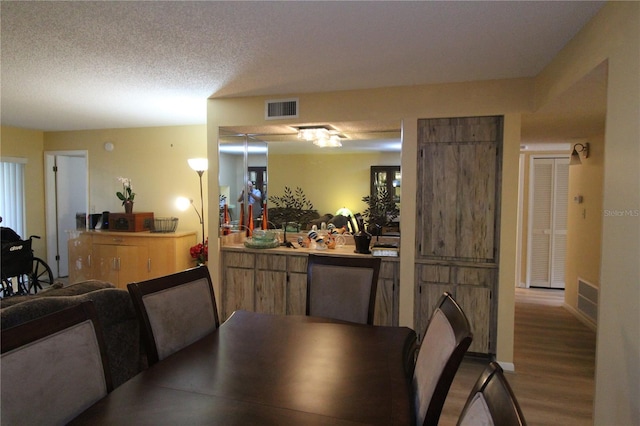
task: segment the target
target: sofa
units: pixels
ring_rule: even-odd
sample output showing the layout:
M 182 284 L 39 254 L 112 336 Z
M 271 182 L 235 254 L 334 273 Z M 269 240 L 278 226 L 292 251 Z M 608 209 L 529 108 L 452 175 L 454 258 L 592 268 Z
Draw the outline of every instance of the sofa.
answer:
M 48 289 L 33 295 L 16 296 L 0 299 L 0 329 L 3 330 L 28 321 L 83 302 L 89 300 L 94 303 L 103 331 L 114 388 L 120 385 L 146 368 L 146 355 L 141 344 L 139 323 L 128 291 L 116 288 L 111 283 L 95 280 L 90 280 L 65 287 Z

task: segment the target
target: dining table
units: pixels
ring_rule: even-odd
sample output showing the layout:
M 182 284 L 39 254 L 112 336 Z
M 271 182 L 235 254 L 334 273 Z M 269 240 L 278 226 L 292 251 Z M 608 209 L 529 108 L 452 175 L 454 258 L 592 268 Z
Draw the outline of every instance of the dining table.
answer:
M 411 425 L 413 421 L 411 374 L 416 335 L 411 328 L 362 325 L 309 316 L 277 315 L 236 310 L 217 330 L 146 369 L 88 408 L 70 423 L 74 425 L 289 425 Z

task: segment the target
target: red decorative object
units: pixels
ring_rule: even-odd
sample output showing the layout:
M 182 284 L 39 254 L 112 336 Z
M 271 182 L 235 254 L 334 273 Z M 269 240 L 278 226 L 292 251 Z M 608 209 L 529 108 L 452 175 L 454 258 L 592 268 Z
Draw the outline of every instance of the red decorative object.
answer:
M 263 205 L 262 216 L 262 228 L 263 230 L 267 230 L 268 228 L 268 221 L 267 206 L 267 202 L 265 201 Z
M 190 248 L 190 254 L 193 259 L 195 259 L 198 264 L 204 264 L 208 259 L 208 238 L 206 238 L 204 246 L 201 242 Z
M 246 237 L 251 237 L 254 229 L 253 212 L 253 206 L 251 203 L 248 208 L 248 224 L 246 232 Z
M 225 202 L 224 206 L 223 225 L 223 235 L 229 235 L 231 231 L 230 228 L 230 218 L 228 208 L 228 206 Z

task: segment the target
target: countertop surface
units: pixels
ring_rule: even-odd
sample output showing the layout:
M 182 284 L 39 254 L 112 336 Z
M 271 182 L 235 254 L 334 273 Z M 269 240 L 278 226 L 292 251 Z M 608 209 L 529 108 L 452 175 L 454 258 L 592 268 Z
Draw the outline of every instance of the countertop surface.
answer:
M 355 245 L 346 245 L 332 249 L 320 249 L 322 250 L 307 248 L 300 248 L 297 243 L 293 243 L 296 248 L 291 248 L 283 246 L 265 249 L 253 248 L 246 248 L 243 243 L 235 243 L 221 246 L 221 251 L 240 251 L 261 254 L 281 254 L 305 256 L 312 253 L 330 256 L 372 256 L 372 254 L 367 254 L 355 253 Z M 398 257 L 390 257 L 384 256 L 383 259 L 388 260 L 398 260 Z

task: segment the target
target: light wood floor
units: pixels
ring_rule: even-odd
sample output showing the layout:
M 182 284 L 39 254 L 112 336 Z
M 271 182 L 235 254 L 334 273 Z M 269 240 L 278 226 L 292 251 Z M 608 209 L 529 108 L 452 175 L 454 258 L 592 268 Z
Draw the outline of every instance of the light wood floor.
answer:
M 516 289 L 514 353 L 515 372 L 506 372 L 506 376 L 520 404 L 528 425 L 593 425 L 592 412 L 594 389 L 595 349 L 595 333 L 562 307 L 564 292 L 556 290 Z M 469 392 L 486 364 L 484 360 L 465 359 L 457 373 L 443 410 L 440 425 L 455 425 Z

